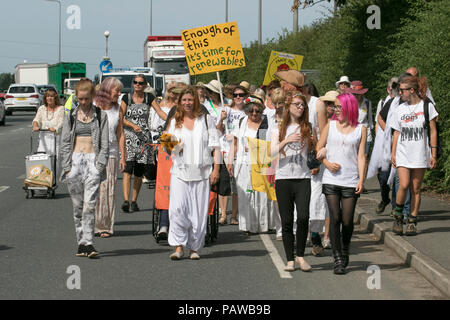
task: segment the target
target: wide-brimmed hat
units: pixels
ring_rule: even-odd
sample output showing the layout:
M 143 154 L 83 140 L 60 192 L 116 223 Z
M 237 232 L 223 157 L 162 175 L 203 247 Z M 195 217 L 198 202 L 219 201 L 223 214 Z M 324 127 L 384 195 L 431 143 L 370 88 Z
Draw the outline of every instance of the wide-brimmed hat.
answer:
M 364 88 L 362 82 L 358 80 L 356 80 L 351 82 L 351 87 L 348 89 L 346 91 L 353 94 L 360 94 L 360 95 L 364 94 L 369 90 L 366 88 Z
M 322 96 L 318 98 L 322 101 L 329 101 L 334 102 L 339 94 L 340 94 L 339 92 L 332 90 L 334 91 L 329 91 L 323 96 Z
M 348 83 L 350 85 L 351 82 L 350 81 L 348 77 L 346 76 L 341 76 L 341 79 L 340 77 L 339 81 L 336 82 L 336 87 L 338 88 L 340 83 Z
M 304 75 L 299 71 L 291 69 L 292 70 L 281 70 L 274 73 L 274 76 L 279 79 L 287 82 L 297 87 L 301 87 L 303 85 L 304 81 Z
M 245 88 L 246 88 L 247 91 L 249 91 L 250 87 L 250 83 L 246 81 L 241 81 L 239 85 Z
M 223 86 L 219 81 L 214 79 L 215 80 L 211 80 L 208 84 L 204 85 L 203 86 L 208 89 L 215 93 L 220 94 L 222 91 L 223 93 Z

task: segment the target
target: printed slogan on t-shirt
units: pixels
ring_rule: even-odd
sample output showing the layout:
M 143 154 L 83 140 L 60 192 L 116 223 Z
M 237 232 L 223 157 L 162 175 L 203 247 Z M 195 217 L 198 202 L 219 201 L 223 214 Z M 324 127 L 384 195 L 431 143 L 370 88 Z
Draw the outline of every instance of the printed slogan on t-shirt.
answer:
M 237 23 L 231 22 L 180 31 L 185 51 L 190 74 L 195 75 L 245 67 L 245 59 L 240 40 Z

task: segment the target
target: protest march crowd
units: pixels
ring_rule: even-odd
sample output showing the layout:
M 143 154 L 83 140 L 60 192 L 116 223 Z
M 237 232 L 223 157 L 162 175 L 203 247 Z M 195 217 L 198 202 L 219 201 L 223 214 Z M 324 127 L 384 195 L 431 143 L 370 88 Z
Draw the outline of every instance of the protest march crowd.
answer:
M 199 250 L 204 246 L 211 190 L 218 194 L 219 225 L 238 225 L 240 231 L 249 235 L 261 233 L 275 233 L 276 240 L 282 241 L 286 259 L 285 271 L 310 271 L 312 267 L 304 257 L 307 245 L 312 245 L 312 255 L 321 256 L 328 247 L 332 252 L 334 274 L 345 274 L 349 261 L 355 208 L 366 179 L 377 176 L 380 184 L 381 200 L 376 210 L 380 213 L 390 206 L 393 219 L 393 231 L 397 234 L 415 235 L 418 231 L 417 222 L 420 206 L 420 189 L 426 169 L 436 167 L 438 137 L 437 126 L 438 114 L 425 78 L 417 76 L 417 69 L 412 67 L 402 74 L 387 81 L 387 96 L 381 99 L 375 109 L 365 95 L 368 90 L 361 81 L 342 76 L 336 83 L 336 87 L 321 96 L 313 84 L 298 70 L 278 70 L 269 85 L 258 87 L 245 81 L 224 86 L 217 80 L 192 86 L 180 83 L 168 83 L 164 97 L 157 98 L 143 75 L 135 75 L 133 82 L 133 91 L 120 98 L 123 83 L 113 77 L 107 78 L 96 88 L 90 79 L 84 78 L 76 85 L 74 98 L 65 106 L 60 106 L 56 92 L 50 90 L 45 93 L 44 102 L 33 121 L 33 130 L 48 129 L 57 133 L 58 140 L 55 152 L 59 154 L 60 180 L 66 183 L 72 200 L 78 250 L 76 256 L 94 258 L 100 254 L 93 246 L 95 236 L 106 238 L 114 236 L 115 190 L 118 173 L 123 172 L 123 212 L 139 212 L 138 199 L 143 180 L 155 180 L 159 169 L 159 153 L 167 154 L 171 160 L 169 206 L 158 211 L 159 218 L 158 235 L 176 249 L 169 259 L 180 260 L 187 249 L 191 260 L 200 260 Z M 227 207 L 232 207 L 230 220 L 227 215 Z M 40 148 L 50 145 L 41 139 Z

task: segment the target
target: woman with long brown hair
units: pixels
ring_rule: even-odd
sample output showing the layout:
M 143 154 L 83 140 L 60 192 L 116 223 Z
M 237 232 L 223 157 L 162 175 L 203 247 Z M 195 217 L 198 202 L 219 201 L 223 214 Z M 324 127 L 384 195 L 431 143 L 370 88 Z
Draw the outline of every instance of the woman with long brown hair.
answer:
M 190 248 L 190 259 L 197 261 L 200 257 L 197 252 L 204 244 L 207 222 L 210 186 L 217 183 L 219 177 L 220 149 L 219 138 L 214 122 L 211 117 L 203 112 L 198 96 L 196 88 L 188 85 L 180 94 L 174 117 L 170 120 L 167 132 L 173 136 L 179 142 L 171 152 L 173 160 L 171 171 L 169 215 L 170 223 L 168 240 L 170 245 L 176 247 L 176 251 L 169 256 L 173 260 L 179 260 L 184 255 L 183 247 Z
M 398 171 L 400 185 L 396 195 L 395 222 L 394 220 L 393 231 L 397 234 L 403 234 L 403 210 L 408 189 L 410 190 L 411 196 L 411 212 L 407 221 L 405 235 L 413 235 L 417 234 L 417 218 L 419 211 L 421 197 L 420 190 L 424 175 L 427 168 L 435 169 L 437 160 L 437 136 L 436 121 L 438 114 L 433 103 L 427 98 L 426 94 L 427 86 L 425 78 L 418 78 L 415 76 L 409 76 L 404 78 L 400 81 L 399 90 L 403 102 L 399 107 L 395 109 L 394 119 L 392 122 L 392 127 L 395 131 L 393 136 L 392 151 L 392 164 Z M 428 113 L 428 117 L 429 123 L 426 123 L 425 113 Z
M 285 112 L 281 124 L 272 130 L 270 150 L 272 156 L 278 155 L 278 164 L 275 176 L 275 187 L 282 225 L 282 233 L 283 243 L 287 259 L 286 271 L 295 271 L 294 250 L 294 236 L 293 232 L 294 216 L 294 204 L 296 209 L 297 219 L 296 239 L 297 243 L 296 253 L 299 266 L 302 271 L 311 271 L 311 266 L 304 260 L 304 255 L 308 233 L 309 211 L 311 188 L 311 177 L 310 170 L 307 165 L 307 153 L 315 147 L 311 128 L 309 123 L 308 106 L 305 96 L 298 92 L 287 93 Z

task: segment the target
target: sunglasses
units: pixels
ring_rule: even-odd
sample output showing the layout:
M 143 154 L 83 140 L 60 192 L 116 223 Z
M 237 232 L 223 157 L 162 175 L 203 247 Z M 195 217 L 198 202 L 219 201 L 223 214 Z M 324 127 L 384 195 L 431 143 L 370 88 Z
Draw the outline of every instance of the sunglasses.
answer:
M 234 93 L 233 96 L 235 98 L 240 97 L 244 97 L 248 96 L 244 93 Z
M 134 81 L 132 82 L 136 85 L 144 85 L 147 83 L 143 81 Z
M 307 106 L 303 103 L 292 103 L 289 105 L 294 106 L 299 109 L 305 109 L 306 107 Z
M 409 90 L 412 88 L 410 87 L 408 88 L 399 88 L 399 90 L 402 94 L 404 90 Z
M 334 105 L 333 108 L 335 110 L 341 110 L 342 108 L 343 107 L 339 105 L 338 107 L 338 105 Z
M 251 114 L 254 113 L 258 114 L 262 113 L 262 111 L 258 109 L 254 109 L 248 112 Z

